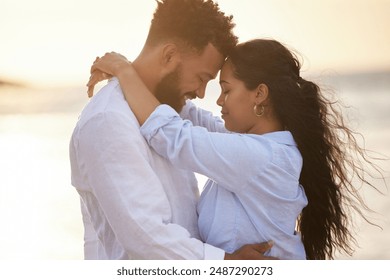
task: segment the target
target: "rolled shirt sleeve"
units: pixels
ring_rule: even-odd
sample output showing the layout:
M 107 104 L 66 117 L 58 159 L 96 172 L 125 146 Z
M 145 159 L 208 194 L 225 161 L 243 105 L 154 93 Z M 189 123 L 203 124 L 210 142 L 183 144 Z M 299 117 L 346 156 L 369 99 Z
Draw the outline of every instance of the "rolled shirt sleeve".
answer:
M 268 145 L 268 141 L 264 140 L 261 145 L 262 140 L 259 136 L 255 139 L 234 133 L 226 133 L 210 132 L 205 128 L 197 126 L 193 126 L 190 121 L 181 119 L 179 115 L 170 107 L 166 105 L 159 105 L 141 128 L 141 132 L 149 144 L 158 153 L 169 160 L 176 166 L 202 174 L 217 182 L 230 191 L 235 192 L 239 192 L 245 189 L 248 185 L 248 181 L 253 179 L 242 174 L 252 174 L 262 172 L 266 166 L 270 162 L 271 154 L 271 149 Z M 259 165 L 261 162 L 263 166 Z
M 211 179 L 204 190 L 198 209 L 199 213 L 199 226 L 202 238 L 211 244 L 219 246 L 229 252 L 237 249 L 244 244 L 262 242 L 271 239 L 275 241 L 275 246 L 271 249 L 270 254 L 283 259 L 305 259 L 304 248 L 300 236 L 295 233 L 296 221 L 303 208 L 307 205 L 307 199 L 303 189 L 299 183 L 299 177 L 302 165 L 302 158 L 291 133 L 287 131 L 275 132 L 262 135 L 211 132 L 203 127 L 195 126 L 188 120 L 183 120 L 173 109 L 166 105 L 159 105 L 141 128 L 141 133 L 157 153 L 166 158 L 175 166 L 202 174 Z

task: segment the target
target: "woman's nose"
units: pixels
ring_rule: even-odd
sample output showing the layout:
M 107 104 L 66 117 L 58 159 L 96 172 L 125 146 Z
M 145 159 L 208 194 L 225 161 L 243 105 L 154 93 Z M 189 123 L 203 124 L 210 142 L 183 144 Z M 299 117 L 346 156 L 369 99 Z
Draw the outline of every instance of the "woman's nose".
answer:
M 224 103 L 224 98 L 222 98 L 222 94 L 221 93 L 216 102 L 216 104 L 221 107 L 222 107 Z

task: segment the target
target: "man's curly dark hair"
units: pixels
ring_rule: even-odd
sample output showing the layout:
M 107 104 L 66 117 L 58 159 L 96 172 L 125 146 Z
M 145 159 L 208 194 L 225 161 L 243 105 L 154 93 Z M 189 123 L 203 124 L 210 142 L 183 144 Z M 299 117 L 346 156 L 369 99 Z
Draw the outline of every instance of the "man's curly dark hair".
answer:
M 166 41 L 173 40 L 186 46 L 201 52 L 210 42 L 222 55 L 227 56 L 237 43 L 238 40 L 232 31 L 235 25 L 233 22 L 233 16 L 226 16 L 219 8 L 218 4 L 210 0 L 156 0 L 158 6 L 155 11 L 151 24 L 148 36 L 146 43 L 152 46 Z

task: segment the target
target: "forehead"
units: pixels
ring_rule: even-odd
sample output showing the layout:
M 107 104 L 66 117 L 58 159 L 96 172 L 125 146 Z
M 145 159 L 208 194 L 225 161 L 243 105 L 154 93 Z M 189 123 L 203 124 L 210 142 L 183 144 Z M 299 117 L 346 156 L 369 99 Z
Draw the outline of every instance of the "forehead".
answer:
M 184 55 L 182 63 L 185 69 L 201 74 L 206 74 L 212 76 L 209 78 L 215 78 L 215 77 L 222 66 L 225 58 L 213 45 L 209 43 L 205 48 L 202 53 L 193 53 Z
M 230 79 L 235 78 L 233 74 L 233 64 L 231 63 L 229 59 L 228 58 L 224 64 L 223 64 L 220 75 L 220 80 L 228 80 Z

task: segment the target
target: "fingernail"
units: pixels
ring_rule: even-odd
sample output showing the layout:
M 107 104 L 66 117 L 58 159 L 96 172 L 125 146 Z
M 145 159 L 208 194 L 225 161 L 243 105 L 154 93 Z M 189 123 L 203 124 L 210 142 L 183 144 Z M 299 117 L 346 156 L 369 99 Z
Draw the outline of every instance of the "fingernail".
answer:
M 272 240 L 270 240 L 267 242 L 269 246 L 273 246 L 274 245 L 274 241 Z

